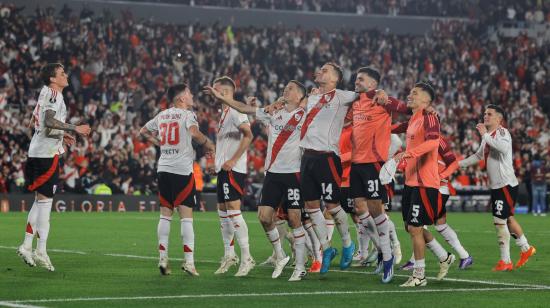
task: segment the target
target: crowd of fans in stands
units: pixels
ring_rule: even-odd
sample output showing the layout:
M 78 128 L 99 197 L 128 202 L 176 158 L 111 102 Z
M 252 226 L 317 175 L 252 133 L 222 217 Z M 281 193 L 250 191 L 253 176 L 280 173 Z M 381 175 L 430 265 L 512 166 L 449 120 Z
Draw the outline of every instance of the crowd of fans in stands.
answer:
M 296 79 L 313 88 L 314 71 L 326 61 L 334 61 L 344 68 L 343 88 L 353 88 L 353 70 L 368 65 L 379 69 L 384 74 L 381 86 L 394 96 L 404 99 L 416 80 L 430 80 L 437 89 L 436 109 L 441 118 L 442 134 L 448 138 L 457 153 L 468 155 L 477 149 L 480 139 L 474 125 L 481 120 L 483 106 L 489 103 L 499 104 L 508 111 L 508 126 L 514 139 L 515 161 L 518 177 L 525 182 L 529 182 L 530 162 L 535 158 L 548 158 L 550 141 L 550 98 L 549 71 L 550 47 L 523 36 L 513 39 L 483 40 L 472 34 L 481 31 L 463 23 L 451 32 L 438 31 L 423 37 L 390 35 L 375 31 L 310 31 L 278 27 L 264 28 L 234 28 L 220 24 L 209 26 L 197 24 L 179 26 L 135 20 L 128 11 L 123 18 L 115 18 L 107 12 L 98 15 L 86 9 L 78 14 L 69 10 L 38 9 L 34 17 L 26 17 L 14 7 L 0 4 L 0 193 L 24 191 L 24 164 L 32 131 L 29 123 L 41 84 L 37 73 L 46 62 L 59 62 L 65 65 L 70 85 L 63 94 L 71 123 L 89 122 L 93 131 L 89 138 L 80 140 L 66 153 L 62 175 L 65 191 L 92 193 L 97 184 L 106 183 L 114 193 L 135 194 L 152 194 L 156 192 L 155 165 L 158 150 L 139 136 L 139 128 L 167 105 L 164 93 L 169 85 L 184 81 L 189 83 L 198 102 L 196 109 L 201 130 L 215 140 L 220 106 L 199 91 L 217 76 L 228 75 L 237 82 L 239 98 L 254 95 L 264 104 L 275 101 L 287 80 Z M 250 181 L 261 181 L 265 153 L 267 146 L 265 128 L 253 122 L 254 141 L 249 150 Z M 455 175 L 455 185 L 484 187 L 487 179 L 481 165 Z M 204 158 L 199 151 L 196 159 L 204 167 Z
M 357 14 L 362 15 L 366 14 L 405 15 L 448 17 L 462 17 L 475 19 L 486 18 L 493 20 L 502 19 L 523 21 L 540 22 L 548 20 L 550 11 L 550 2 L 545 0 L 528 0 L 524 1 L 506 0 L 378 0 L 349 0 L 345 1 L 339 0 L 129 0 L 133 1 L 173 3 L 194 6 L 210 6 L 252 9 L 284 10 L 322 12 L 336 12 Z

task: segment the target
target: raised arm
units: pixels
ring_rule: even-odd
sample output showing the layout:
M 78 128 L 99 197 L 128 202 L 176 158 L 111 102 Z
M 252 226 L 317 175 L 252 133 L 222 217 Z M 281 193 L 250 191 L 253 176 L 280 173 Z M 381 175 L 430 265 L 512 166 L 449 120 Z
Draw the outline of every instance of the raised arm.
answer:
M 220 92 L 210 86 L 204 87 L 204 91 L 208 94 L 217 99 L 224 104 L 236 110 L 241 113 L 248 114 L 255 114 L 257 107 L 255 106 L 245 104 L 245 103 L 234 100 L 232 97 L 225 96 Z

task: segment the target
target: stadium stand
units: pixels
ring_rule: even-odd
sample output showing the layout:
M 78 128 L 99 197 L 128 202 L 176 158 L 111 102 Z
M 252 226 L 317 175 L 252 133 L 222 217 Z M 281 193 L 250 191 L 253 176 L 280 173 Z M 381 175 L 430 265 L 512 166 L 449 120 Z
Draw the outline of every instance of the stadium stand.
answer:
M 287 80 L 297 79 L 312 87 L 313 74 L 319 64 L 331 60 L 343 65 L 345 84 L 352 85 L 353 69 L 370 64 L 383 72 L 382 88 L 403 99 L 416 80 L 429 80 L 438 88 L 437 110 L 443 119 L 442 130 L 458 153 L 469 155 L 479 146 L 479 136 L 474 130 L 486 103 L 503 105 L 508 113 L 509 127 L 514 139 L 515 161 L 519 179 L 529 183 L 530 162 L 537 157 L 548 158 L 550 141 L 550 88 L 548 84 L 550 43 L 523 35 L 512 38 L 476 34 L 488 31 L 484 22 L 470 23 L 436 24 L 437 30 L 426 36 L 397 35 L 376 31 L 312 31 L 295 28 L 232 28 L 220 23 L 210 27 L 200 24 L 174 25 L 134 19 L 130 12 L 117 20 L 108 11 L 101 14 L 88 10 L 76 12 L 68 8 L 58 11 L 48 8 L 38 8 L 33 16 L 24 15 L 17 6 L 0 4 L 0 37 L 0 192 L 24 192 L 23 169 L 31 133 L 29 122 L 41 84 L 37 77 L 39 69 L 44 63 L 54 61 L 64 63 L 70 75 L 70 85 L 64 93 L 71 123 L 88 122 L 94 131 L 88 140 L 80 139 L 65 157 L 63 190 L 91 194 L 98 184 L 107 184 L 115 194 L 152 194 L 156 193 L 155 168 L 156 148 L 139 137 L 138 130 L 144 122 L 166 106 L 164 95 L 167 86 L 180 81 L 189 82 L 199 102 L 197 110 L 201 130 L 214 139 L 219 111 L 211 99 L 200 94 L 200 89 L 218 75 L 229 75 L 238 83 L 239 97 L 255 95 L 265 104 L 274 101 Z M 498 1 L 499 5 L 493 16 L 498 20 L 516 20 L 548 23 L 550 19 L 547 0 L 544 5 L 522 6 L 513 1 Z M 401 14 L 445 16 L 449 15 L 470 16 L 468 1 L 434 1 L 428 10 L 415 5 L 418 1 L 393 1 Z M 265 129 L 254 123 L 253 132 L 256 137 L 249 151 L 250 182 L 261 181 L 266 144 Z M 306 4 L 309 10 L 354 12 L 353 6 L 339 7 L 344 1 L 289 1 L 277 1 L 276 9 L 302 9 Z M 479 166 L 455 175 L 455 185 L 484 187 L 487 176 Z M 257 7 L 267 6 L 272 1 L 224 1 L 230 7 L 237 2 L 245 7 L 255 3 Z M 386 1 L 368 1 L 375 4 L 364 12 L 387 14 L 375 5 Z M 209 1 L 196 0 L 195 5 L 209 5 Z M 471 1 L 478 9 L 485 1 Z M 205 160 L 198 152 L 198 160 L 204 168 Z M 352 1 L 358 6 L 364 1 Z

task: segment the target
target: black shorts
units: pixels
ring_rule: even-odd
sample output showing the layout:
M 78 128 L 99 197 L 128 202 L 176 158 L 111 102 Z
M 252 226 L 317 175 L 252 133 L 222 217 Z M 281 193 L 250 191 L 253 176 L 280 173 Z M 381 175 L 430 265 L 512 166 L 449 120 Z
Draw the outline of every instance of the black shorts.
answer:
M 313 152 L 306 150 L 302 156 L 301 165 L 301 187 L 302 197 L 304 201 L 309 201 L 322 200 L 328 203 L 339 203 L 341 199 L 341 194 L 340 189 L 342 169 L 340 158 L 333 152 L 329 153 Z
M 439 216 L 442 202 L 441 195 L 438 189 L 434 188 L 413 187 L 411 195 L 411 199 L 409 211 L 407 217 L 407 224 L 412 226 L 419 227 L 426 225 L 433 225 Z
M 447 214 L 446 208 L 446 204 L 450 196 L 451 195 L 445 194 L 443 194 L 439 193 L 441 194 L 442 204 L 440 212 L 438 218 L 439 219 L 446 217 L 446 212 Z
M 350 192 L 350 187 L 341 187 L 341 198 L 340 202 L 341 206 L 344 210 L 347 213 L 354 214 L 355 212 L 354 201 L 352 197 L 351 199 Z
M 402 192 L 401 207 L 402 214 L 402 218 L 404 222 L 407 222 L 407 219 L 410 208 L 411 200 L 411 196 L 413 191 L 413 187 L 407 186 L 405 184 Z
M 260 205 L 265 206 L 269 206 L 275 209 L 281 208 L 284 213 L 288 213 L 288 209 L 300 209 L 304 207 L 304 203 L 301 197 L 299 178 L 299 173 L 275 173 L 267 172 L 265 176 L 260 199 Z
M 217 202 L 221 203 L 239 200 L 243 197 L 244 193 L 244 185 L 246 177 L 246 174 L 241 173 L 232 171 L 219 170 L 217 177 Z
M 60 159 L 58 154 L 51 158 L 41 158 L 29 157 L 25 166 L 25 172 L 26 188 L 30 191 L 34 191 L 52 199 L 56 191 L 59 177 L 59 171 Z
M 158 172 L 157 177 L 158 177 L 159 197 L 161 207 L 166 207 L 172 209 L 181 205 L 184 205 L 191 208 L 195 208 L 197 205 L 196 190 L 194 177 L 193 173 L 186 175 L 182 175 L 166 172 Z
M 380 200 L 387 201 L 387 195 L 385 186 L 380 184 L 379 175 L 379 171 L 383 162 L 378 163 L 352 164 L 350 175 L 351 196 L 354 198 L 365 198 L 369 200 Z
M 514 216 L 515 204 L 517 197 L 518 190 L 519 184 L 514 187 L 508 185 L 498 189 L 491 189 L 491 199 L 490 203 L 492 207 L 493 216 L 498 218 L 505 219 L 509 218 L 510 216 Z

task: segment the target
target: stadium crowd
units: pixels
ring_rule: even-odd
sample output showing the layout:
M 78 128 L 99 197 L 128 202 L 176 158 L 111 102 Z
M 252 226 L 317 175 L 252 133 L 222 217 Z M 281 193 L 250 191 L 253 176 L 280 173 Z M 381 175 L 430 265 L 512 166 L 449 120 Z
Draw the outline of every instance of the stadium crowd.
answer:
M 366 14 L 405 15 L 413 15 L 447 17 L 463 17 L 475 19 L 486 18 L 492 21 L 499 20 L 511 20 L 537 22 L 548 20 L 550 11 L 550 2 L 542 0 L 517 1 L 511 0 L 484 1 L 478 0 L 350 0 L 346 1 L 334 0 L 129 0 L 132 1 L 173 3 L 194 6 L 210 6 L 252 9 L 287 10 L 321 12 L 333 12 L 350 13 L 362 15 Z
M 68 71 L 70 85 L 64 93 L 71 123 L 90 123 L 93 132 L 87 140 L 79 139 L 66 156 L 62 173 L 64 191 L 92 193 L 98 184 L 107 184 L 113 193 L 136 194 L 156 193 L 155 169 L 156 147 L 139 137 L 139 128 L 167 105 L 164 93 L 168 85 L 183 81 L 189 83 L 198 102 L 196 110 L 201 130 L 214 140 L 220 107 L 199 91 L 217 76 L 229 75 L 237 82 L 240 97 L 255 95 L 264 103 L 274 102 L 287 80 L 298 79 L 311 88 L 314 73 L 318 65 L 329 60 L 339 63 L 344 69 L 344 88 L 353 88 L 354 69 L 367 65 L 378 68 L 383 74 L 382 88 L 403 100 L 416 80 L 430 80 L 437 89 L 436 109 L 442 120 L 442 133 L 448 137 L 456 152 L 467 156 L 476 150 L 480 142 L 475 126 L 481 119 L 483 106 L 489 102 L 498 104 L 507 109 L 509 128 L 514 139 L 515 161 L 520 182 L 530 183 L 531 160 L 544 160 L 549 171 L 550 126 L 549 44 L 541 44 L 523 35 L 513 39 L 486 40 L 472 33 L 481 33 L 480 24 L 459 24 L 451 31 L 436 31 L 423 37 L 390 35 L 377 31 L 310 31 L 277 27 L 267 28 L 235 28 L 220 24 L 209 26 L 194 24 L 180 26 L 135 20 L 128 11 L 123 18 L 115 18 L 108 12 L 98 15 L 89 10 L 74 13 L 67 8 L 57 12 L 50 8 L 37 9 L 35 17 L 24 16 L 15 6 L 0 5 L 0 165 L 0 193 L 24 191 L 24 164 L 31 135 L 30 120 L 41 84 L 37 73 L 45 62 L 62 62 Z M 255 122 L 252 127 L 255 138 L 249 152 L 250 181 L 257 182 L 261 179 L 267 142 L 264 128 Z M 484 187 L 487 179 L 481 165 L 455 175 L 454 181 L 456 185 Z M 197 159 L 204 168 L 205 159 L 199 151 Z

